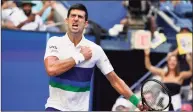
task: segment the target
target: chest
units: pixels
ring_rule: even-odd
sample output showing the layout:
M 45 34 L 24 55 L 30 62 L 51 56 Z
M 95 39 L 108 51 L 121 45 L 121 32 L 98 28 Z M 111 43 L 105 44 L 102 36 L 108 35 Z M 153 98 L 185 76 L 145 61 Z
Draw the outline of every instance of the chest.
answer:
M 74 55 L 77 55 L 75 54 L 80 53 L 81 48 L 80 47 L 76 47 L 73 45 L 60 45 L 58 49 L 59 53 L 59 59 L 63 60 L 71 57 Z M 99 56 L 97 54 L 97 50 L 96 50 L 92 47 L 88 46 L 92 51 L 92 55 L 91 59 L 83 62 L 75 66 L 79 67 L 83 67 L 87 68 L 94 67 L 96 63 L 99 58 Z
M 181 79 L 178 75 L 177 77 L 173 76 L 166 76 L 168 77 L 164 77 L 163 80 L 165 82 L 170 82 L 181 83 Z

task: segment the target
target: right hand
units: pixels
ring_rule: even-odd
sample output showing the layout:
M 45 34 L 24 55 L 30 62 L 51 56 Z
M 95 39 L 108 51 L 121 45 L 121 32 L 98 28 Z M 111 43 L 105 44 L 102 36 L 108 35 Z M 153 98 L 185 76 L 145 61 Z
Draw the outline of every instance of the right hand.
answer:
M 31 22 L 35 21 L 35 14 L 32 14 L 28 17 L 27 22 Z
M 51 1 L 51 7 L 54 8 L 56 7 L 56 1 Z
M 47 7 L 51 6 L 51 1 L 45 1 L 44 6 L 44 8 L 49 8 Z
M 7 9 L 9 7 L 7 2 L 4 2 L 2 5 L 2 9 Z
M 141 101 L 137 106 L 140 111 L 148 111 L 149 109 L 149 107 L 145 105 L 141 104 L 143 103 Z
M 150 54 L 150 49 L 144 49 L 144 52 L 146 56 Z
M 85 59 L 85 60 L 89 60 L 92 56 L 92 52 L 90 48 L 89 47 L 81 46 L 80 54 L 81 53 L 82 53 Z

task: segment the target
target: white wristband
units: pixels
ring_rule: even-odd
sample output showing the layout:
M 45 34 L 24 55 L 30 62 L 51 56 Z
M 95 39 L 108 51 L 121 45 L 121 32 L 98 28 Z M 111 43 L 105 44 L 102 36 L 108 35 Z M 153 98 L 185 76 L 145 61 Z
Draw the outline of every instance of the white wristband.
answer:
M 78 64 L 84 61 L 85 59 L 82 53 L 77 53 L 79 54 L 76 54 L 73 56 L 72 57 L 75 61 L 76 64 Z

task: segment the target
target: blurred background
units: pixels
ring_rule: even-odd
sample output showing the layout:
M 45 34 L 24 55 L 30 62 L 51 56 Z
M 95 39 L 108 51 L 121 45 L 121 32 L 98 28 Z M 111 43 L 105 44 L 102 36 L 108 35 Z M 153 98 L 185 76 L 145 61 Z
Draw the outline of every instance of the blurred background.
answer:
M 45 71 L 43 59 L 47 40 L 53 36 L 63 36 L 66 32 L 66 27 L 64 20 L 67 16 L 68 8 L 75 3 L 81 3 L 85 5 L 88 11 L 89 25 L 84 32 L 86 38 L 94 42 L 102 47 L 107 55 L 117 73 L 135 93 L 138 93 L 142 82 L 150 78 L 154 78 L 159 79 L 159 77 L 153 75 L 145 68 L 144 61 L 144 53 L 143 49 L 147 47 L 150 39 L 152 43 L 154 39 L 154 45 L 151 50 L 151 59 L 152 65 L 163 68 L 166 66 L 166 57 L 168 53 L 176 49 L 178 45 L 177 42 L 176 35 L 180 33 L 192 33 L 192 0 L 177 0 L 173 1 L 159 0 L 154 0 L 142 1 L 138 0 L 112 1 L 48 1 L 44 0 L 34 1 L 21 1 L 1 0 L 1 19 L 2 47 L 1 51 L 2 67 L 1 84 L 2 94 L 1 107 L 3 111 L 10 111 L 14 110 L 19 111 L 27 111 L 44 110 L 44 106 L 48 97 L 48 82 L 49 78 Z M 111 86 L 103 74 L 96 67 L 93 79 L 91 95 L 90 109 L 94 111 L 111 111 L 117 99 L 121 97 Z M 182 109 L 188 111 L 192 110 L 192 82 L 190 77 L 182 85 L 180 93 L 182 100 Z M 159 42 L 155 41 L 157 34 L 162 34 L 163 36 Z M 184 70 L 187 69 L 187 65 L 183 63 L 180 67 Z M 141 39 L 137 38 L 139 34 Z M 180 59 L 184 61 L 184 57 Z

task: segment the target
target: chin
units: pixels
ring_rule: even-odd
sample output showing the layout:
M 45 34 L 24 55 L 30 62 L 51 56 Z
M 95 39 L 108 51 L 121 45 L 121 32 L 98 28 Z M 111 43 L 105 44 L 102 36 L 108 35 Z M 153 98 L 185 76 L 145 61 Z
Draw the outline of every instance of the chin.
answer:
M 73 33 L 78 33 L 78 31 L 71 30 L 70 32 Z
M 170 70 L 174 70 L 176 68 L 174 67 L 170 67 Z
M 79 32 L 70 32 L 73 34 L 79 34 Z

